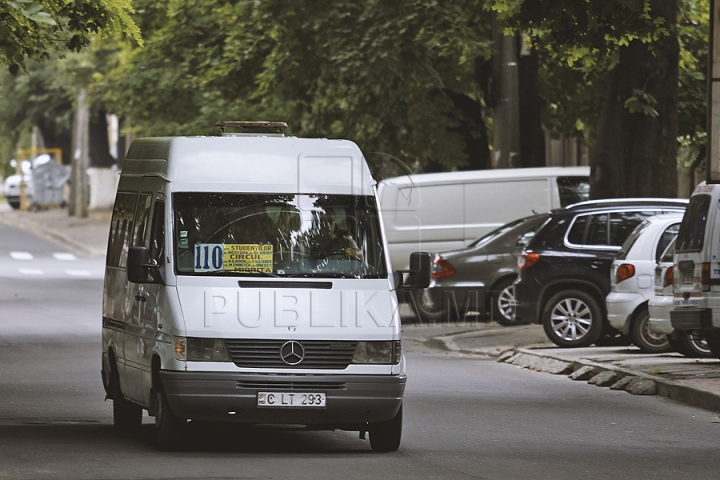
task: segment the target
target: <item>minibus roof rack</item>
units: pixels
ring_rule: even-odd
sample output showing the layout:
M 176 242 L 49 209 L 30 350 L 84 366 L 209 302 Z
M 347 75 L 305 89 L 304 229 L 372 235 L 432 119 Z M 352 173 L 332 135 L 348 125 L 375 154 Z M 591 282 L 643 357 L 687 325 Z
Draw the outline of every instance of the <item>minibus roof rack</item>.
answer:
M 261 135 L 284 136 L 281 130 L 288 127 L 286 122 L 257 121 L 220 121 L 215 124 L 219 129 L 219 135 Z M 226 126 L 238 130 L 237 132 L 225 132 Z

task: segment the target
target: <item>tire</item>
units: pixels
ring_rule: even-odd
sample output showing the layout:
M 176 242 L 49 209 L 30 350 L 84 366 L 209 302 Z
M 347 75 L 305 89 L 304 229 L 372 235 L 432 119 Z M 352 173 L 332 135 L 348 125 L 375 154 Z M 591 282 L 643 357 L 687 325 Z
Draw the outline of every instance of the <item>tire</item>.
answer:
M 571 348 L 586 347 L 596 342 L 601 336 L 603 332 L 603 324 L 602 311 L 595 297 L 583 291 L 571 289 L 559 292 L 551 297 L 543 308 L 543 325 L 545 333 L 551 341 L 560 347 Z
M 128 401 L 123 396 L 120 387 L 120 383 L 119 376 L 114 368 L 111 373 L 109 390 L 113 400 L 113 425 L 116 430 L 129 433 L 139 429 L 142 423 L 142 417 L 143 409 L 139 406 Z
M 672 348 L 667 335 L 653 332 L 649 327 L 649 312 L 645 307 L 633 318 L 630 330 L 630 336 L 635 346 L 645 353 L 664 353 L 670 351 Z
M 183 436 L 185 432 L 186 420 L 175 415 L 172 411 L 167 400 L 167 396 L 162 388 L 158 388 L 156 392 L 156 408 L 155 415 L 156 437 L 156 445 L 159 450 L 165 451 L 176 450 L 183 444 Z
M 20 208 L 20 202 L 18 201 L 8 201 L 8 203 L 12 209 L 16 210 Z
M 708 348 L 712 354 L 711 356 L 720 359 L 720 336 L 716 334 L 706 334 L 704 337 L 707 343 Z
M 403 414 L 403 408 L 402 405 L 394 418 L 390 420 L 382 422 L 370 422 L 368 426 L 370 445 L 374 452 L 390 452 L 397 451 L 401 443 Z
M 515 311 L 516 300 L 515 295 L 514 279 L 508 279 L 499 283 L 491 294 L 491 299 L 492 319 L 499 324 L 503 326 L 510 326 L 524 324 L 525 322 L 521 321 L 516 318 Z
M 681 331 L 679 339 L 684 346 L 685 352 L 680 352 L 684 355 L 693 358 L 711 358 L 714 356 L 708 345 L 707 341 L 704 338 L 699 331 Z
M 443 311 L 442 306 L 439 307 L 430 303 L 425 290 L 420 290 L 413 293 L 413 299 L 418 312 L 415 313 L 419 314 L 421 322 L 429 323 L 433 323 L 441 321 L 443 317 Z

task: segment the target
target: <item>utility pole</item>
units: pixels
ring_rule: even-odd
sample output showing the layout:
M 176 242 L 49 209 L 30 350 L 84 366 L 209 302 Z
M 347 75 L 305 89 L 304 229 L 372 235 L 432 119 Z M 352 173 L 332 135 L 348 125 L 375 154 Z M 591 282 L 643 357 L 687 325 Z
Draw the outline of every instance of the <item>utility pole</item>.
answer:
M 79 216 L 85 219 L 88 215 L 89 191 L 87 171 L 89 164 L 89 114 L 88 95 L 87 90 L 83 88 L 78 96 L 74 122 L 72 167 L 70 195 L 70 201 L 68 210 L 69 216 Z

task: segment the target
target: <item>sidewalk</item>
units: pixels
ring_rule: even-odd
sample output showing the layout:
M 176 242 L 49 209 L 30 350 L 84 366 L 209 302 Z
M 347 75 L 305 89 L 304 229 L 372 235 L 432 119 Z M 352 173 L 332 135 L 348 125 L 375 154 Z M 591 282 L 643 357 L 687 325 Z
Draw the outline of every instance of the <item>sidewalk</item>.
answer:
M 534 370 L 567 375 L 574 379 L 638 394 L 657 394 L 689 405 L 720 412 L 720 362 L 716 359 L 691 359 L 675 353 L 650 355 L 641 353 L 636 347 L 595 347 L 579 349 L 560 349 L 548 341 L 540 325 L 502 327 L 495 323 L 468 322 L 464 325 L 418 325 L 408 307 L 403 306 L 403 341 L 455 353 L 495 357 L 499 361 Z M 37 212 L 20 212 L 2 204 L 0 208 L 0 222 L 28 230 L 58 243 L 78 254 L 100 257 L 105 257 L 111 215 L 110 211 L 92 211 L 88 218 L 70 217 L 66 209 L 56 209 Z
M 103 258 L 106 254 L 111 215 L 111 211 L 90 211 L 88 218 L 70 217 L 66 208 L 45 210 L 37 212 L 13 210 L 4 203 L 0 209 L 0 222 L 27 230 L 57 243 L 77 254 Z
M 530 325 L 505 328 L 478 325 L 475 329 L 456 330 L 452 327 L 445 327 L 448 332 L 440 333 L 433 332 L 433 328 L 428 329 L 429 336 L 422 341 L 425 345 L 452 352 L 497 357 L 498 361 L 538 371 L 569 376 L 571 380 L 586 381 L 595 385 L 642 395 L 658 395 L 695 407 L 720 412 L 720 361 L 716 359 L 699 359 L 689 358 L 677 353 L 645 354 L 633 346 L 607 347 L 593 347 L 574 349 L 561 349 L 548 342 L 541 325 Z M 423 340 L 423 335 L 410 327 L 405 327 L 403 337 L 413 341 Z M 490 345 L 492 338 L 497 345 Z

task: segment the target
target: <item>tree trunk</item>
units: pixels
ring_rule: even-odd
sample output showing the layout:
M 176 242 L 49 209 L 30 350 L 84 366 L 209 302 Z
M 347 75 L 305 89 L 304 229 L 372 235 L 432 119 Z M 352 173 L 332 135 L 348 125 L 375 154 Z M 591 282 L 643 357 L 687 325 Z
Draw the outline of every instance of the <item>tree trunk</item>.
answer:
M 545 147 L 545 137 L 542 127 L 538 72 L 539 72 L 539 56 L 537 50 L 530 50 L 527 55 L 520 52 L 518 56 L 519 72 L 519 107 L 520 158 L 522 167 L 541 167 L 546 166 Z
M 671 28 L 671 33 L 650 47 L 636 40 L 620 50 L 619 62 L 612 75 L 610 89 L 601 113 L 596 142 L 591 151 L 590 159 L 591 171 L 591 198 L 634 197 L 677 197 L 677 138 L 678 74 L 679 46 L 674 28 L 677 9 L 677 0 L 650 0 L 651 16 L 663 18 Z M 657 115 L 641 112 L 632 113 L 624 104 L 634 96 L 638 98 L 638 93 L 643 93 L 655 99 L 656 103 L 646 105 L 655 109 Z
M 70 165 L 72 160 L 71 158 L 72 152 L 72 132 L 64 128 L 58 126 L 54 119 L 43 118 L 37 120 L 37 126 L 41 133 L 45 142 L 45 148 L 60 148 L 62 152 L 62 163 L 66 165 Z
M 89 149 L 90 167 L 101 167 L 110 168 L 116 162 L 110 153 L 108 133 L 108 126 L 107 122 L 106 111 L 101 109 L 90 116 L 89 133 Z

